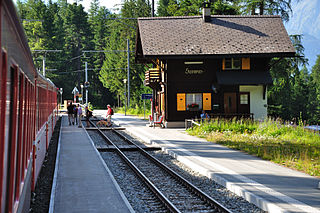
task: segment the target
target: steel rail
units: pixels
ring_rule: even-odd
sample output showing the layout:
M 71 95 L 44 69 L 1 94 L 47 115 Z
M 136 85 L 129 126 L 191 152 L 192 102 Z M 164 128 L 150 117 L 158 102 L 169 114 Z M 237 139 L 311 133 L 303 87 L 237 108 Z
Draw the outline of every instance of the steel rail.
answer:
M 204 201 L 214 208 L 219 212 L 228 213 L 232 213 L 232 211 L 223 206 L 223 205 L 216 200 L 212 198 L 204 192 L 184 178 L 175 172 L 167 166 L 154 157 L 152 156 L 144 150 L 138 145 L 118 131 L 114 130 L 111 130 L 114 132 L 126 141 L 137 147 L 140 152 L 155 163 L 160 167 L 169 173 L 173 177 L 178 181 L 181 183 L 190 190 L 196 194 Z
M 110 144 L 114 146 L 117 153 L 138 176 L 146 185 L 156 196 L 166 207 L 170 212 L 176 213 L 180 213 L 180 210 L 173 205 L 170 200 L 166 198 L 163 194 L 147 177 L 133 164 L 131 160 L 127 158 L 123 152 L 111 141 L 111 139 L 102 132 L 99 127 L 97 127 L 90 119 L 89 121 L 93 127 L 97 128 L 97 129 L 100 135 Z

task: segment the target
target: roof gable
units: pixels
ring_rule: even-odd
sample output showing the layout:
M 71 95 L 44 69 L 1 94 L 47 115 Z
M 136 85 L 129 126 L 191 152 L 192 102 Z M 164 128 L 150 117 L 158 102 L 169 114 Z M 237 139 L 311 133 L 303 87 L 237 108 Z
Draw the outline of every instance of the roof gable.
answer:
M 201 16 L 173 17 L 138 18 L 139 37 L 141 44 L 142 53 L 144 57 L 160 56 L 177 56 L 212 55 L 210 56 L 232 55 L 269 54 L 273 56 L 278 56 L 287 55 L 294 56 L 295 52 L 294 48 L 279 16 L 253 16 L 211 16 L 211 22 L 204 22 Z

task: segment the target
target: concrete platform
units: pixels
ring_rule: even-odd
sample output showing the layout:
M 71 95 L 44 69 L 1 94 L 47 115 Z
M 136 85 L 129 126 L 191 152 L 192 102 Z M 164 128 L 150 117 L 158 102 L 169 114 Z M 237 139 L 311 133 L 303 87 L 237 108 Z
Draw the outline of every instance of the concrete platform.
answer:
M 233 150 L 217 144 L 215 144 L 193 136 L 187 135 L 184 129 L 167 129 L 147 127 L 147 121 L 130 116 L 115 114 L 112 118 L 114 122 L 124 127 L 134 135 L 151 144 L 156 144 L 183 163 L 202 174 L 215 180 L 220 184 L 237 194 L 243 197 L 250 202 L 255 204 L 264 210 L 271 212 L 295 212 L 320 213 L 320 190 L 318 187 L 320 179 L 304 174 L 246 154 L 242 152 Z
M 67 117 L 63 116 L 57 155 L 54 179 L 51 196 L 49 212 L 60 213 L 71 212 L 80 213 L 78 212 L 88 213 L 97 212 L 95 213 L 108 212 L 112 213 L 117 212 L 134 212 L 121 190 L 114 179 L 111 173 L 97 151 L 94 147 L 93 143 L 83 128 L 78 128 L 78 126 L 69 126 Z

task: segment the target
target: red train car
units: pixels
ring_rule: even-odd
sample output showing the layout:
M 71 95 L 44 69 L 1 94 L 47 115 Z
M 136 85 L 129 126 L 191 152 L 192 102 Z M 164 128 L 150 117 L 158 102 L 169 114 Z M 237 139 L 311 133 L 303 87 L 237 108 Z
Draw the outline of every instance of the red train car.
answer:
M 0 149 L 0 212 L 28 212 L 30 203 L 31 191 L 34 189 L 38 175 L 40 171 L 57 118 L 57 89 L 53 83 L 39 74 L 36 70 L 34 65 L 28 43 L 16 12 L 14 4 L 11 0 L 0 0 L 0 23 L 1 30 L 0 39 L 1 52 L 0 61 Z

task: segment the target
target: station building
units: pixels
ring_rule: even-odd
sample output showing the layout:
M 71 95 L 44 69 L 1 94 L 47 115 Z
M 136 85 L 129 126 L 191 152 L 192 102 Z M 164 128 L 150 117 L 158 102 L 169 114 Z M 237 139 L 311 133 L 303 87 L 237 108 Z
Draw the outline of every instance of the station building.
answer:
M 145 85 L 152 88 L 154 100 L 153 107 L 156 113 L 163 116 L 166 127 L 173 127 L 184 126 L 185 119 L 199 117 L 202 109 L 212 116 L 223 116 L 227 117 L 238 116 L 251 117 L 255 119 L 264 119 L 267 115 L 267 88 L 273 82 L 269 72 L 271 58 L 295 57 L 295 50 L 282 22 L 280 16 L 260 15 L 248 16 L 220 15 L 210 16 L 210 8 L 204 8 L 203 16 L 167 17 L 138 18 L 138 26 L 135 55 L 137 63 L 142 63 L 146 65 L 153 64 L 145 74 Z

